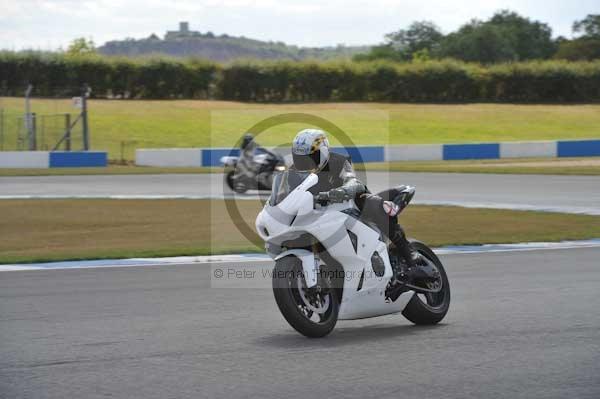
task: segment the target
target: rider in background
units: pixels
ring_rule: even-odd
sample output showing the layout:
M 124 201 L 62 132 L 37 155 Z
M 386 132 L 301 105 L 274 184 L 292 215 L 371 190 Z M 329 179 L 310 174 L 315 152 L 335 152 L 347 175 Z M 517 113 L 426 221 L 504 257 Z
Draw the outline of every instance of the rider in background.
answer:
M 258 153 L 265 153 L 272 154 L 272 152 L 259 145 L 251 134 L 248 133 L 243 136 L 240 147 L 241 151 L 241 156 L 250 159 Z
M 330 152 L 329 144 L 325 131 L 314 129 L 306 129 L 299 132 L 295 137 L 292 145 L 293 169 L 301 171 L 310 171 L 317 174 L 319 178 L 318 183 L 309 190 L 314 195 L 326 192 L 332 201 L 341 202 L 346 196 L 354 199 L 361 212 L 361 219 L 374 224 L 386 235 L 397 249 L 399 255 L 403 257 L 408 267 L 409 277 L 413 282 L 421 282 L 426 281 L 431 277 L 421 271 L 418 265 L 421 260 L 420 254 L 412 249 L 403 230 L 399 224 L 397 216 L 400 210 L 399 205 L 393 201 L 400 191 L 392 189 L 378 195 L 370 193 L 366 186 L 357 179 L 354 169 L 349 158 L 343 155 Z
M 251 134 L 248 133 L 243 136 L 240 147 L 241 151 L 240 157 L 240 161 L 244 162 L 245 166 L 250 170 L 253 170 L 255 173 L 260 174 L 265 169 L 271 165 L 256 165 L 252 162 L 255 155 L 260 154 L 268 154 L 271 162 L 277 163 L 277 158 L 276 154 L 263 147 L 259 145 Z

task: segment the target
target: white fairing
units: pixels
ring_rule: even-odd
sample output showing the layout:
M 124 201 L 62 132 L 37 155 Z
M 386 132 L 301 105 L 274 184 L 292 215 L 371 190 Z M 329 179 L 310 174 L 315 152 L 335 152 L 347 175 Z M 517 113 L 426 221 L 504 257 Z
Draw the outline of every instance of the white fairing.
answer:
M 415 292 L 405 292 L 393 302 L 386 300 L 385 290 L 393 274 L 385 242 L 380 241 L 380 233 L 343 211 L 356 206 L 352 200 L 315 209 L 313 195 L 307 190 L 318 182 L 318 176 L 311 174 L 283 200 L 274 207 L 267 203 L 256 219 L 256 229 L 261 238 L 266 242 L 269 255 L 276 259 L 290 255 L 297 256 L 302 262 L 306 282 L 309 287 L 316 285 L 320 260 L 311 252 L 305 249 L 295 249 L 278 252 L 272 248 L 277 249 L 282 242 L 296 238 L 305 233 L 312 235 L 326 248 L 328 254 L 334 258 L 343 266 L 345 274 L 343 294 L 338 319 L 357 319 L 401 312 Z M 384 275 L 376 276 L 371 263 L 371 258 L 376 251 L 385 264 Z M 357 238 L 356 252 L 347 230 L 353 232 Z
M 293 250 L 288 250 L 281 253 L 274 258 L 274 260 L 278 260 L 286 256 L 294 255 L 301 260 L 303 269 L 306 282 L 308 287 L 312 287 L 317 284 L 318 269 L 319 265 L 313 253 L 307 250 L 303 249 L 291 249 Z
M 253 160 L 254 163 L 263 164 L 268 163 L 269 161 L 269 155 L 267 154 L 256 154 L 258 155 L 254 155 Z
M 238 161 L 239 157 L 233 156 L 224 156 L 220 158 L 220 162 L 225 166 L 235 166 Z

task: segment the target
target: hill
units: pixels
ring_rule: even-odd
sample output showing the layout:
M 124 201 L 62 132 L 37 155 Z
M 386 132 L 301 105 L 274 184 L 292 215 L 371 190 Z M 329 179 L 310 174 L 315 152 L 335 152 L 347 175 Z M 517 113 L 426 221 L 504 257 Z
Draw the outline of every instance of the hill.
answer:
M 224 34 L 217 36 L 210 32 L 203 33 L 189 30 L 188 22 L 181 22 L 178 31 L 167 31 L 162 39 L 155 34 L 143 39 L 128 39 L 116 41 L 109 41 L 97 49 L 101 53 L 107 55 L 117 55 L 133 57 L 155 54 L 160 54 L 178 57 L 197 57 L 219 62 L 227 62 L 239 59 L 279 60 L 294 60 L 315 59 L 324 60 L 336 58 L 350 58 L 355 54 L 368 52 L 371 48 L 367 46 L 305 47 L 287 45 L 282 42 L 269 42 L 241 37 L 235 37 Z

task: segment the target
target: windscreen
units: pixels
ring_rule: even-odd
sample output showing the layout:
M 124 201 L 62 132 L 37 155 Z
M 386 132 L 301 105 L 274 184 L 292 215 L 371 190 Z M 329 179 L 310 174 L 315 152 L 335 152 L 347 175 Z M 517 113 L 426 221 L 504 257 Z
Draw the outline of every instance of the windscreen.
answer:
M 277 205 L 287 197 L 291 191 L 297 187 L 310 175 L 309 171 L 286 170 L 275 174 L 274 176 L 271 195 L 268 203 L 272 206 Z

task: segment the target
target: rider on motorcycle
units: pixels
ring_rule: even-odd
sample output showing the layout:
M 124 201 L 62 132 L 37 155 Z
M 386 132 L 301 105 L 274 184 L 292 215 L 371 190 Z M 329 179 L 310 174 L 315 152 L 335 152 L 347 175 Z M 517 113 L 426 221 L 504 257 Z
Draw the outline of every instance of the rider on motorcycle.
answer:
M 243 136 L 240 147 L 241 151 L 241 156 L 250 159 L 258 152 L 265 153 L 275 157 L 274 153 L 261 146 L 256 142 L 251 134 L 248 133 Z
M 306 129 L 301 131 L 295 136 L 292 146 L 293 168 L 300 171 L 311 171 L 317 174 L 319 178 L 318 183 L 310 189 L 313 195 L 326 192 L 331 201 L 342 201 L 346 196 L 354 199 L 361 212 L 361 218 L 376 225 L 390 240 L 406 263 L 409 282 L 426 282 L 432 277 L 418 267 L 421 262 L 421 256 L 417 251 L 413 251 L 402 229 L 398 223 L 397 215 L 401 208 L 394 201 L 400 190 L 393 189 L 377 195 L 370 193 L 366 186 L 361 182 L 357 178 L 349 158 L 343 155 L 330 152 L 329 145 L 325 131 L 314 129 Z
M 255 172 L 260 179 L 263 172 L 272 167 L 278 162 L 278 158 L 276 154 L 259 145 L 251 134 L 248 133 L 243 136 L 240 147 L 241 151 L 240 160 L 246 167 L 246 168 Z M 254 156 L 260 153 L 269 155 L 269 163 L 265 164 L 255 165 L 252 161 Z

